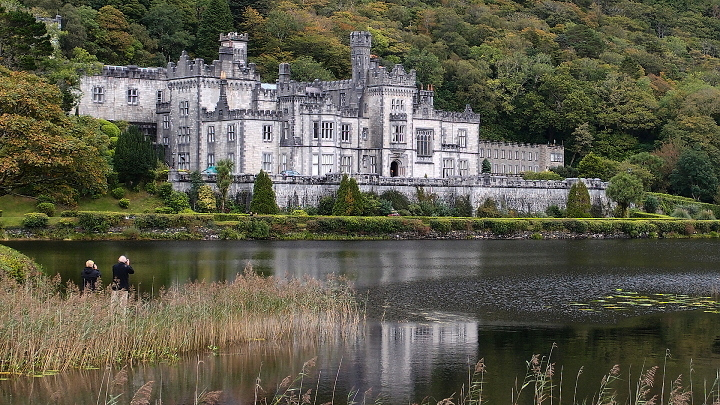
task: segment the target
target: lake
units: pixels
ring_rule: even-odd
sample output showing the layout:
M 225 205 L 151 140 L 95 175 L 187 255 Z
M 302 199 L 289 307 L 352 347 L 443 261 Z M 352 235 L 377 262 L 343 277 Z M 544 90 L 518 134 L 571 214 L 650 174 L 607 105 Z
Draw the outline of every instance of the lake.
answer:
M 222 391 L 223 403 L 252 403 L 257 377 L 264 391 L 274 392 L 281 378 L 298 375 L 306 361 L 317 356 L 317 365 L 308 374 L 305 386 L 319 390 L 317 402 L 333 400 L 347 404 L 347 393 L 356 390 L 359 403 L 365 391 L 391 404 L 432 403 L 468 388 L 468 373 L 482 357 L 487 368 L 483 393 L 492 404 L 513 403 L 513 388 L 526 377 L 526 363 L 536 353 L 555 363 L 555 403 L 592 402 L 602 378 L 616 364 L 621 365 L 622 379 L 615 384 L 622 399 L 637 382 L 640 372 L 654 365 L 663 370 L 667 393 L 671 381 L 683 373 L 685 387 L 692 381 L 697 401 L 703 394 L 703 383 L 710 389 L 720 365 L 720 307 L 714 298 L 720 290 L 720 241 L 710 239 L 622 240 L 322 241 L 121 241 L 97 242 L 25 241 L 2 242 L 36 259 L 51 274 L 59 273 L 63 279 L 77 282 L 85 261 L 92 258 L 106 276 L 120 254 L 128 256 L 137 272 L 130 281 L 140 294 L 154 294 L 162 287 L 193 280 L 218 281 L 231 279 L 250 262 L 255 270 L 267 275 L 321 278 L 334 274 L 351 278 L 368 311 L 365 333 L 353 341 L 302 347 L 261 342 L 189 355 L 176 364 L 133 365 L 123 398 L 127 404 L 133 393 L 149 379 L 157 382 L 155 398 L 165 404 L 191 404 L 200 392 Z M 76 370 L 57 376 L 0 380 L 0 402 L 15 404 L 48 403 L 67 404 L 96 402 L 111 372 L 100 370 Z M 521 392 L 519 403 L 531 403 L 532 392 Z

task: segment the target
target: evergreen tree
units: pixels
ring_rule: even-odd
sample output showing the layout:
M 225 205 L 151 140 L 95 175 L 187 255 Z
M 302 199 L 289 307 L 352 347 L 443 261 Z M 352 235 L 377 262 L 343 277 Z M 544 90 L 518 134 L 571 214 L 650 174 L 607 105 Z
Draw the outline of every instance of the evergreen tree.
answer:
M 569 191 L 566 213 L 566 216 L 570 218 L 585 218 L 590 217 L 591 203 L 590 196 L 587 188 L 583 181 L 578 181 L 572 185 Z
M 121 133 L 118 139 L 113 160 L 115 171 L 117 171 L 120 181 L 125 183 L 131 189 L 140 182 L 151 178 L 152 174 L 152 170 L 156 167 L 157 161 L 157 156 L 150 141 L 146 139 L 137 126 L 130 126 L 127 130 Z
M 225 206 L 226 204 L 228 191 L 232 182 L 232 173 L 234 165 L 232 161 L 228 159 L 224 159 L 217 162 L 216 169 L 216 183 L 218 188 L 220 192 L 221 200 L 221 212 L 225 212 Z
M 338 189 L 335 203 L 333 207 L 333 215 L 344 216 L 353 216 L 362 215 L 363 211 L 363 199 L 356 180 L 344 174 Z
M 481 172 L 484 173 L 491 173 L 492 169 L 492 168 L 491 164 L 487 158 L 486 158 L 482 161 L 482 165 Z
M 196 56 L 205 59 L 207 64 L 218 57 L 219 37 L 222 34 L 234 31 L 233 17 L 227 0 L 205 0 L 203 9 L 200 16 L 196 38 Z
M 276 201 L 276 197 L 272 185 L 272 181 L 266 172 L 262 171 L 256 176 L 253 188 L 253 193 L 250 208 L 250 212 L 261 214 L 277 214 L 279 211 Z
M 0 5 L 0 64 L 14 70 L 24 70 L 29 71 L 37 69 L 37 61 L 42 57 L 49 57 L 53 51 L 44 23 L 36 21 L 32 14 L 22 11 L 7 11 Z
M 199 194 L 200 187 L 204 185 L 202 174 L 197 170 L 190 172 L 190 182 L 191 184 L 189 192 L 188 190 L 189 202 L 192 209 L 197 210 L 197 205 Z

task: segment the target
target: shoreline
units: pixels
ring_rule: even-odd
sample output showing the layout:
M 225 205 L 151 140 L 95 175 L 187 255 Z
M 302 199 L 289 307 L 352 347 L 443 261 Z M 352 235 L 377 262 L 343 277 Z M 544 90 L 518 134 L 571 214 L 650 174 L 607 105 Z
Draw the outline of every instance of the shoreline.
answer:
M 664 218 L 491 218 L 465 217 L 365 217 L 222 214 L 129 214 L 108 212 L 80 212 L 74 217 L 55 218 L 41 226 L 24 226 L 4 227 L 0 233 L 0 239 L 6 240 L 426 240 L 511 239 L 525 240 L 564 239 L 675 238 L 720 238 L 720 220 L 703 220 Z

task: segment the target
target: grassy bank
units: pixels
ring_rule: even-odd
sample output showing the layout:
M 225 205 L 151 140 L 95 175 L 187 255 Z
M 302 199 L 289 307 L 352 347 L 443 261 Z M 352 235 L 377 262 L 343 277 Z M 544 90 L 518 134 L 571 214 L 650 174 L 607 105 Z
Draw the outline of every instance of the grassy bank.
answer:
M 128 239 L 172 239 L 176 240 L 215 239 L 237 240 L 254 239 L 309 240 L 393 239 L 451 239 L 498 238 L 542 239 L 561 238 L 649 238 L 720 237 L 720 220 L 709 220 L 665 218 L 640 218 L 618 219 L 589 218 L 585 219 L 547 218 L 364 217 L 313 216 L 305 215 L 190 214 L 128 214 L 120 212 L 88 212 L 66 211 L 62 217 L 47 218 L 39 214 L 28 214 L 20 225 L 10 225 L 5 222 L 0 234 L 4 239 L 72 239 L 83 240 Z
M 105 290 L 82 294 L 72 284 L 64 291 L 58 279 L 49 279 L 43 276 L 27 277 L 21 282 L 3 272 L 0 293 L 0 371 L 14 373 L 34 373 L 49 370 L 65 370 L 71 368 L 92 368 L 110 364 L 121 364 L 129 362 L 171 360 L 181 353 L 197 351 L 252 340 L 275 340 L 286 341 L 335 339 L 354 333 L 362 318 L 351 289 L 344 281 L 291 280 L 258 276 L 248 267 L 244 273 L 231 282 L 215 283 L 190 283 L 162 291 L 154 298 L 136 298 L 131 293 L 126 305 L 112 299 L 112 291 Z

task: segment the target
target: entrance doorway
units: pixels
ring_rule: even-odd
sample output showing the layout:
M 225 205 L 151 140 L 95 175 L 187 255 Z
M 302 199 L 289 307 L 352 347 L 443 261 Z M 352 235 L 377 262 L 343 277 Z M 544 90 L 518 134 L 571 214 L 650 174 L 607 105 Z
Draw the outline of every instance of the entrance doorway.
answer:
M 396 177 L 400 175 L 400 162 L 396 160 L 392 162 L 390 166 L 390 177 Z

